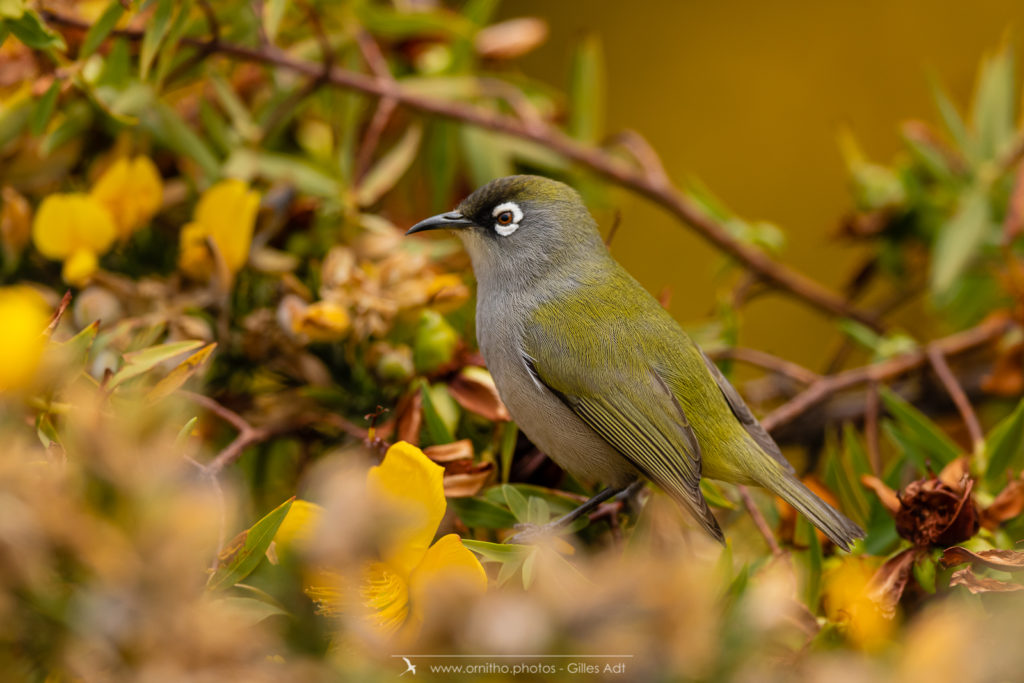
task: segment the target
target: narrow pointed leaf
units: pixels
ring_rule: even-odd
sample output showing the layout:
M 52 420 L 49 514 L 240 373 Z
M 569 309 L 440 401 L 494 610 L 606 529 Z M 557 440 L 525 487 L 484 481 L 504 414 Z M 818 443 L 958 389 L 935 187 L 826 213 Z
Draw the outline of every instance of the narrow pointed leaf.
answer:
M 216 341 L 205 346 L 182 362 L 163 378 L 147 393 L 146 400 L 151 401 L 157 401 L 169 395 L 182 386 L 189 378 L 193 376 L 208 359 L 217 346 Z
M 1002 481 L 1008 470 L 1018 470 L 1022 465 L 1021 459 L 1024 452 L 1024 400 L 1022 400 L 1011 414 L 998 423 L 990 432 L 985 443 L 985 458 L 987 465 L 985 476 L 987 482 L 992 485 Z
M 294 501 L 293 496 L 270 512 L 249 529 L 236 536 L 219 555 L 217 568 L 211 576 L 206 587 L 212 591 L 224 589 L 234 585 L 242 580 L 254 570 L 263 558 Z
M 881 397 L 886 408 L 893 417 L 903 436 L 921 448 L 926 457 L 942 466 L 960 456 L 960 448 L 933 422 L 916 408 L 887 388 L 882 388 Z
M 79 55 L 79 60 L 84 60 L 94 53 L 110 33 L 123 15 L 124 9 L 121 0 L 112 0 L 97 21 L 90 27 L 82 44 Z
M 138 376 L 150 370 L 157 365 L 165 361 L 185 353 L 195 350 L 203 345 L 203 341 L 193 340 L 163 344 L 124 354 L 124 364 L 121 369 L 116 372 L 107 384 L 108 388 L 113 389 L 125 381 Z

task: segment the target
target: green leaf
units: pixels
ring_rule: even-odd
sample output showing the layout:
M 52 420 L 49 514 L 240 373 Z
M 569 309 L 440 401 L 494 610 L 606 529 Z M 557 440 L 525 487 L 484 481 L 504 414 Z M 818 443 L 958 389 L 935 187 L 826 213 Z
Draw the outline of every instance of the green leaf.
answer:
M 269 617 L 289 614 L 280 605 L 254 598 L 246 597 L 228 596 L 215 601 L 220 605 L 233 612 L 232 621 L 240 627 L 253 626 Z
M 931 554 L 926 552 L 920 554 L 915 560 L 912 566 L 913 574 L 918 583 L 926 593 L 933 594 L 936 592 L 936 558 Z
M 986 482 L 992 486 L 1004 480 L 1008 470 L 1016 470 L 1022 467 L 1021 457 L 1024 452 L 1024 400 L 1022 400 L 1011 414 L 998 423 L 989 433 L 985 442 Z
M 146 80 L 153 61 L 169 29 L 174 6 L 173 0 L 158 0 L 157 7 L 145 30 L 140 50 L 140 79 Z
M 555 515 L 561 515 L 576 509 L 580 503 L 577 499 L 558 489 L 552 489 L 530 484 L 517 483 L 503 485 L 513 488 L 521 494 L 524 498 L 539 497 L 544 499 Z M 483 497 L 491 502 L 501 505 L 506 504 L 503 486 L 494 486 L 484 492 Z
M 509 422 L 503 426 L 500 449 L 501 477 L 501 483 L 508 483 L 519 431 L 517 425 L 513 422 Z
M 424 422 L 431 440 L 435 444 L 446 444 L 454 441 L 454 435 L 440 414 L 436 405 L 428 384 L 424 381 L 420 386 Z
M 528 499 L 514 487 L 506 484 L 499 487 L 502 494 L 509 509 L 519 522 L 529 522 L 530 511 Z
M 53 422 L 50 414 L 46 412 L 41 412 L 36 419 L 36 431 L 38 439 L 44 448 L 48 448 L 53 444 L 60 444 L 60 439 L 59 434 Z
M 222 75 L 215 73 L 209 76 L 208 81 L 212 86 L 217 99 L 229 117 L 235 130 L 243 140 L 254 141 L 258 139 L 261 133 L 260 128 L 255 122 L 249 110 Z
M 821 592 L 822 582 L 823 554 L 821 545 L 816 530 L 802 515 L 798 517 L 796 537 L 808 547 L 806 553 L 801 553 L 804 567 L 803 601 L 812 612 L 816 611 Z
M 38 136 L 43 133 L 51 117 L 59 95 L 61 82 L 55 79 L 45 93 L 41 96 L 36 104 L 32 117 L 31 126 L 31 131 L 33 135 Z
M 504 529 L 512 528 L 517 521 L 514 515 L 504 508 L 490 501 L 480 498 L 462 497 L 449 499 L 448 503 L 462 522 L 471 528 Z
M 594 143 L 602 139 L 604 126 L 603 118 L 605 95 L 605 70 L 602 45 L 598 34 L 589 34 L 581 40 L 573 55 L 569 87 L 569 112 L 568 131 L 571 136 L 581 141 Z
M 416 157 L 422 137 L 422 125 L 416 123 L 409 126 L 398 143 L 379 159 L 360 181 L 356 189 L 356 202 L 363 208 L 373 204 L 394 187 L 409 168 Z
M 100 322 L 94 321 L 79 332 L 73 337 L 62 344 L 63 348 L 66 349 L 70 362 L 75 366 L 80 368 L 84 367 L 87 362 L 89 352 L 97 336 Z
M 213 592 L 235 585 L 251 573 L 258 566 L 296 498 L 292 497 L 270 512 L 249 529 L 236 536 L 220 554 L 217 568 L 211 576 L 206 587 Z
M 528 504 L 526 522 L 533 525 L 542 525 L 547 523 L 551 518 L 551 511 L 545 499 L 538 497 L 529 497 Z
M 265 32 L 268 40 L 273 43 L 276 39 L 280 25 L 288 5 L 288 0 L 268 0 L 263 7 L 263 14 L 262 18 Z
M 156 60 L 157 65 L 155 79 L 156 83 L 162 83 L 170 70 L 173 64 L 180 61 L 178 47 L 180 39 L 189 27 L 189 20 L 192 14 L 193 0 L 179 0 L 174 19 L 164 38 Z
M 536 561 L 538 554 L 537 548 L 532 548 L 532 552 L 529 553 L 524 560 L 522 566 L 522 584 L 524 589 L 527 590 L 532 586 Z
M 391 39 L 404 39 L 429 36 L 470 36 L 475 28 L 472 23 L 463 17 L 448 11 L 426 8 L 414 12 L 400 11 L 381 3 L 360 2 L 355 4 L 357 18 L 362 26 L 375 35 Z
M 947 131 L 962 154 L 969 160 L 975 160 L 977 155 L 975 142 L 970 135 L 959 111 L 937 78 L 933 76 L 929 80 L 934 101 Z
M 144 122 L 149 123 L 152 130 L 166 145 L 181 156 L 194 161 L 210 179 L 216 178 L 220 172 L 220 165 L 216 157 L 203 140 L 191 129 L 174 109 L 166 104 L 158 101 L 152 105 L 153 119 L 145 118 Z
M 462 539 L 463 546 L 480 555 L 485 561 L 505 563 L 517 561 L 521 562 L 530 549 L 526 546 L 515 544 L 496 543 L 471 539 Z
M 198 423 L 198 416 L 194 416 L 187 421 L 177 434 L 175 440 L 175 445 L 180 446 L 186 442 Z
M 497 178 L 513 174 L 515 170 L 511 154 L 498 140 L 494 133 L 469 126 L 463 126 L 459 131 L 462 154 L 474 185 L 479 186 Z
M 146 401 L 157 401 L 169 395 L 185 384 L 202 366 L 209 358 L 217 346 L 217 342 L 211 342 L 201 349 L 184 360 L 147 392 Z
M 79 55 L 79 60 L 83 61 L 93 54 L 111 32 L 125 12 L 121 0 L 112 0 L 99 18 L 89 29 L 82 44 Z
M 196 340 L 188 340 L 159 345 L 123 354 L 124 365 L 111 378 L 107 384 L 108 389 L 112 389 L 124 382 L 140 375 L 150 370 L 160 363 L 203 346 L 203 342 Z
M 26 10 L 24 0 L 0 0 L 0 19 L 19 19 Z
M 45 50 L 56 49 L 61 51 L 66 50 L 66 46 L 60 34 L 50 29 L 41 19 L 34 9 L 27 9 L 17 18 L 4 19 L 0 24 L 4 26 L 19 40 L 28 47 L 37 50 Z
M 293 186 L 302 193 L 324 198 L 337 198 L 342 187 L 339 179 L 332 176 L 308 161 L 294 155 L 280 154 L 240 147 L 231 154 L 224 164 L 224 174 L 232 177 L 251 178 L 258 176 L 275 182 L 286 183 Z
M 886 387 L 883 387 L 880 394 L 887 410 L 893 417 L 898 428 L 908 440 L 918 446 L 927 457 L 938 462 L 940 467 L 946 465 L 961 454 L 960 448 L 933 422 L 916 408 Z
M 1005 45 L 1000 51 L 983 59 L 979 72 L 972 108 L 972 121 L 976 136 L 980 158 L 986 160 L 997 158 L 1014 139 L 1014 124 L 1016 97 L 1014 85 L 1014 74 L 1013 51 Z
M 736 509 L 735 503 L 726 497 L 720 486 L 714 481 L 707 479 L 701 479 L 699 484 L 702 493 L 707 503 L 711 506 L 726 509 Z
M 940 227 L 933 246 L 930 276 L 930 290 L 934 296 L 942 295 L 952 287 L 977 255 L 989 235 L 997 227 L 991 218 L 986 189 L 981 183 L 976 183 L 961 194 L 959 206 L 955 214 Z

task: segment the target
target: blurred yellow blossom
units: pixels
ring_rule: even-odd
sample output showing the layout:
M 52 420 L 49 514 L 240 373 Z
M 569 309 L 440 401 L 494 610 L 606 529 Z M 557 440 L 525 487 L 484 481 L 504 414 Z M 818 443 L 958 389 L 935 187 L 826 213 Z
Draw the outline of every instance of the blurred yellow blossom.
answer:
M 40 253 L 48 259 L 64 261 L 63 279 L 70 284 L 81 286 L 85 284 L 98 267 L 98 258 L 110 248 L 116 236 L 114 220 L 106 207 L 90 195 L 79 193 L 51 195 L 44 199 L 37 212 L 32 227 L 33 242 Z
M 314 341 L 335 341 L 341 339 L 346 333 L 350 326 L 350 318 L 345 309 L 333 301 L 318 301 L 307 306 L 292 322 L 292 328 L 293 332 L 306 335 L 310 339 Z
M 22 388 L 30 383 L 38 367 L 46 340 L 42 333 L 49 319 L 48 307 L 40 294 L 26 287 L 0 287 L 0 319 L 4 332 L 0 337 L 0 357 L 3 361 L 0 365 L 0 392 Z
M 4 186 L 0 191 L 0 243 L 5 251 L 11 254 L 20 253 L 30 238 L 31 226 L 31 209 L 27 200 L 11 186 Z
M 871 596 L 871 583 L 876 571 L 876 565 L 865 557 L 846 557 L 841 564 L 827 575 L 823 601 L 827 617 L 831 621 L 837 623 L 851 643 L 862 650 L 875 651 L 886 643 L 894 627 L 894 620 L 886 617 Z
M 186 225 L 181 232 L 179 265 L 187 274 L 198 279 L 207 278 L 217 269 L 207 243 L 207 238 L 211 241 L 222 259 L 229 275 L 237 273 L 248 259 L 260 196 L 241 180 L 229 179 L 217 183 L 204 192 L 195 209 L 193 222 Z
M 318 581 L 331 584 L 311 586 L 307 591 L 328 615 L 344 611 L 353 604 L 366 611 L 369 622 L 381 635 L 414 638 L 424 623 L 424 609 L 431 594 L 438 590 L 455 588 L 479 594 L 486 590 L 486 575 L 477 557 L 464 546 L 458 534 L 448 534 L 432 543 L 446 510 L 443 482 L 444 468 L 434 463 L 418 448 L 406 442 L 400 442 L 389 448 L 381 464 L 370 469 L 366 479 L 370 501 L 395 525 L 389 528 L 379 559 L 364 565 L 358 592 L 346 590 L 344 578 L 324 572 L 317 574 Z M 275 537 L 279 543 L 288 544 L 304 537 L 323 511 L 317 505 L 297 500 Z
M 127 239 L 134 231 L 148 223 L 160 207 L 163 193 L 162 181 L 158 171 L 152 161 L 148 157 L 141 156 L 131 159 L 121 157 L 111 164 L 95 183 L 90 194 L 107 208 L 114 219 L 118 234 L 121 239 Z

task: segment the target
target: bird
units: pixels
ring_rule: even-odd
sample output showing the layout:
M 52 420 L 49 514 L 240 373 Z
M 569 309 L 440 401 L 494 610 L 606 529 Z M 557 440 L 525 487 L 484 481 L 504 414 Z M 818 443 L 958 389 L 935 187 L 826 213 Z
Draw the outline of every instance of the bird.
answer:
M 407 665 L 407 669 L 400 674 L 401 677 L 406 674 L 411 672 L 415 677 L 416 673 L 416 666 L 408 658 L 403 656 L 402 658 L 406 665 Z
M 691 515 L 708 534 L 724 544 L 724 534 L 701 491 L 700 478 L 764 487 L 792 505 L 839 547 L 847 551 L 864 530 L 809 490 L 733 386 L 656 299 L 611 256 L 581 196 L 569 185 L 542 176 L 516 175 L 495 179 L 472 192 L 454 210 L 425 219 L 408 229 L 407 235 L 443 228 L 459 235 L 469 256 L 477 283 L 476 326 L 477 343 L 501 397 L 518 426 L 537 447 L 568 473 L 604 483 L 608 487 L 558 522 L 563 525 L 611 497 L 636 489 L 646 480 L 652 481 Z

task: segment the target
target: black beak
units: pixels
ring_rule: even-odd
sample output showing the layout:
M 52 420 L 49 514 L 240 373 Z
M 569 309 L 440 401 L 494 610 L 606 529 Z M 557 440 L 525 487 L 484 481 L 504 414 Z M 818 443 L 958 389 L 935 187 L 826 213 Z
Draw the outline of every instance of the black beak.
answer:
M 448 212 L 450 213 L 441 214 L 428 218 L 418 223 L 408 230 L 405 234 L 409 235 L 420 232 L 438 229 L 464 229 L 475 224 L 457 212 Z

